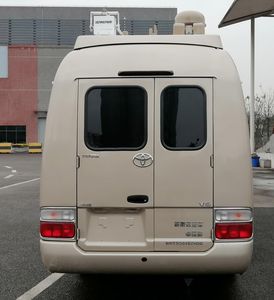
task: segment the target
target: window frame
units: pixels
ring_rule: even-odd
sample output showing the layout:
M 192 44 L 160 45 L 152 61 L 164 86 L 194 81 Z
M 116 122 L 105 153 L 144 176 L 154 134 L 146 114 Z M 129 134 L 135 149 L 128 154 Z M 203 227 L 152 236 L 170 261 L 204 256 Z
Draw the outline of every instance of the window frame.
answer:
M 147 91 L 143 86 L 137 85 L 99 85 L 97 86 L 93 86 L 87 90 L 85 94 L 84 105 L 84 142 L 86 147 L 91 150 L 94 151 L 98 152 L 103 151 L 136 151 L 140 150 L 146 147 L 148 139 L 148 95 Z M 93 147 L 88 143 L 87 132 L 87 121 L 88 111 L 87 109 L 88 95 L 92 90 L 97 89 L 102 89 L 105 88 L 139 88 L 144 91 L 144 140 L 142 144 L 138 147 L 105 147 Z
M 200 150 L 206 146 L 207 142 L 208 133 L 207 118 L 207 95 L 205 91 L 201 86 L 197 85 L 181 85 L 175 84 L 177 85 L 171 85 L 167 86 L 161 91 L 160 102 L 160 137 L 162 146 L 166 149 L 170 151 L 195 151 Z M 204 122 L 205 133 L 204 136 L 204 143 L 197 147 L 171 147 L 167 145 L 166 144 L 164 140 L 164 97 L 164 92 L 169 88 L 195 88 L 201 91 L 202 93 L 205 104 L 204 117 L 205 115 Z

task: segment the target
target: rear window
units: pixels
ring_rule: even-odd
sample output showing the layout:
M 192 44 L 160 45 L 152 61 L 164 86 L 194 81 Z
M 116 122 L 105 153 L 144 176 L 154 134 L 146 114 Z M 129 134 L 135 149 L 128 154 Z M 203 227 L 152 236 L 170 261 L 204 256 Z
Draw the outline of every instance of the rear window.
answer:
M 206 96 L 203 90 L 198 87 L 176 86 L 167 87 L 162 93 L 161 98 L 161 135 L 162 143 L 167 149 L 180 150 L 196 150 L 202 148 L 206 142 Z
M 117 150 L 130 149 L 134 150 L 141 149 L 146 143 L 147 137 L 146 130 L 147 118 L 146 114 L 147 108 L 147 95 L 145 90 L 140 87 L 130 86 L 122 87 L 99 87 L 90 89 L 86 95 L 85 106 L 85 141 L 87 146 L 92 149 L 99 150 L 109 149 Z

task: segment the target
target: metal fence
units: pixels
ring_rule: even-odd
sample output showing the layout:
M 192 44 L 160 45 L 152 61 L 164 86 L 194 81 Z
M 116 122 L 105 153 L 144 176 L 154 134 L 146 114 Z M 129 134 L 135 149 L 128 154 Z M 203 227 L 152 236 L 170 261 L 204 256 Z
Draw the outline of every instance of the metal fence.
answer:
M 89 28 L 89 20 L 68 20 L 58 19 L 54 20 L 50 19 L 0 19 L 0 45 L 9 45 L 30 44 L 40 46 L 73 46 L 78 35 L 87 35 L 91 34 Z M 127 20 L 120 20 L 120 26 L 122 31 L 128 31 L 130 35 L 137 35 L 148 34 L 149 28 L 155 24 L 158 29 L 158 34 L 171 34 L 174 21 L 164 20 L 157 21 L 149 20 L 145 21 Z

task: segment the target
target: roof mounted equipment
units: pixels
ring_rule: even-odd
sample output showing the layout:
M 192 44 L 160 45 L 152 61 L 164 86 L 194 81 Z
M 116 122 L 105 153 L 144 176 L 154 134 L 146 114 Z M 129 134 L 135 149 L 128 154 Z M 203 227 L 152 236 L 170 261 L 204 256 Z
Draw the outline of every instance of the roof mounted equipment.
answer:
M 90 14 L 90 31 L 95 35 L 115 35 L 117 34 L 122 35 L 123 34 L 120 29 L 119 16 L 119 12 L 117 11 L 109 11 L 106 10 L 102 11 L 91 11 Z
M 177 35 L 182 34 L 190 35 L 199 34 L 205 34 L 205 28 L 206 26 L 205 21 L 205 17 L 200 12 L 194 11 L 186 11 L 179 13 L 175 18 L 175 23 L 173 29 L 173 34 Z

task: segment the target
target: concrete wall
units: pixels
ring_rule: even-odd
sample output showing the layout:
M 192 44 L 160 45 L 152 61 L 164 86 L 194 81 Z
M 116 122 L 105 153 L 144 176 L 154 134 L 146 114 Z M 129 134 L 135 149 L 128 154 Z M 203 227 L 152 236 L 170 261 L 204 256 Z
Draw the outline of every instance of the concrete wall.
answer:
M 8 78 L 0 78 L 0 125 L 26 125 L 26 136 L 27 142 L 37 141 L 37 113 L 36 115 L 37 107 L 37 48 L 30 46 L 11 46 L 8 50 L 8 70 L 9 68 Z

